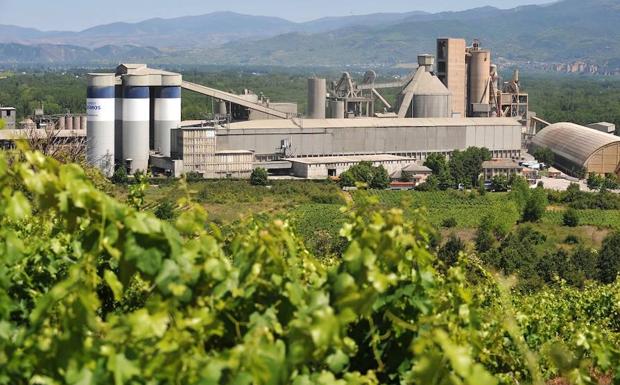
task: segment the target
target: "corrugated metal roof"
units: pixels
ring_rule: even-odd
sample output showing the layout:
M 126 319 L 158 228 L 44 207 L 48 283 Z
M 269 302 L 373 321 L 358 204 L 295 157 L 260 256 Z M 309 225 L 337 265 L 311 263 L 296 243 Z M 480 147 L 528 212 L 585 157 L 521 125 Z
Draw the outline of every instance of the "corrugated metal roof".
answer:
M 352 119 L 295 119 L 295 121 L 283 119 L 271 120 L 260 120 L 234 123 L 230 124 L 230 129 L 294 129 L 298 128 L 317 129 L 332 128 L 336 129 L 341 128 L 373 128 L 396 127 L 437 127 L 460 126 L 522 126 L 517 120 L 510 118 L 356 118 Z
M 597 151 L 602 148 L 614 143 L 620 143 L 620 137 L 608 134 L 572 123 L 563 122 L 550 125 L 542 130 L 534 137 L 532 142 L 534 146 L 543 148 L 548 147 L 556 154 L 578 165 L 585 166 L 589 158 Z

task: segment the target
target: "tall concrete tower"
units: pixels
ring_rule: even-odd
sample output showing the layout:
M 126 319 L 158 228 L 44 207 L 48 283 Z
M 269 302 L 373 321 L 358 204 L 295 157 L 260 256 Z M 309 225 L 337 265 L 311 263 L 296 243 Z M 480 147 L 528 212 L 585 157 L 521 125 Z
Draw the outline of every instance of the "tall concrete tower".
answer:
M 465 39 L 443 38 L 437 39 L 437 66 L 436 70 L 437 76 L 452 94 L 452 113 L 462 117 L 466 117 L 467 105 L 466 99 L 467 93 L 466 45 Z
M 170 138 L 171 130 L 177 128 L 181 120 L 181 75 L 173 74 L 175 75 L 162 75 L 162 87 L 154 87 L 154 149 L 161 154 L 167 157 L 170 157 Z
M 149 83 L 150 79 L 148 75 L 123 75 L 122 130 L 122 142 L 123 160 L 129 167 L 129 173 L 132 174 L 139 170 L 145 171 L 148 169 L 149 151 L 150 100 L 150 92 Z
M 325 119 L 326 113 L 326 101 L 327 97 L 326 84 L 326 79 L 322 78 L 308 78 L 308 107 L 306 115 L 311 119 Z
M 92 165 L 102 170 L 105 175 L 110 176 L 114 173 L 115 144 L 115 86 L 116 80 L 114 74 L 98 74 L 94 73 L 88 75 L 87 102 L 87 161 Z

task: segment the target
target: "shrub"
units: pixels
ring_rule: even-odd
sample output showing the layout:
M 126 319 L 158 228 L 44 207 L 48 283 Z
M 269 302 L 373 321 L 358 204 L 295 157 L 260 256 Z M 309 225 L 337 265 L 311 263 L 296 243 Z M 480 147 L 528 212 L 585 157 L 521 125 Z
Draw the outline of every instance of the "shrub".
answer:
M 457 221 L 454 217 L 450 217 L 443 220 L 441 226 L 445 228 L 455 228 L 457 225 Z
M 155 210 L 154 213 L 157 218 L 164 220 L 169 220 L 174 219 L 176 213 L 175 212 L 175 208 L 173 204 L 168 200 L 164 200 L 159 203 L 159 204 Z
M 617 232 L 610 235 L 604 240 L 602 248 L 599 255 L 599 261 L 598 265 L 599 275 L 599 280 L 605 284 L 613 283 L 616 279 L 620 270 L 620 232 Z
M 268 183 L 268 173 L 266 169 L 262 168 L 257 168 L 252 171 L 250 178 L 250 182 L 252 185 L 259 186 L 266 186 Z
M 565 244 L 573 245 L 578 244 L 580 243 L 580 239 L 575 235 L 573 234 L 567 235 L 564 241 Z
M 185 174 L 185 177 L 188 183 L 194 183 L 199 181 L 204 180 L 203 175 L 200 173 L 192 171 Z
M 128 176 L 126 168 L 123 166 L 121 166 L 116 169 L 111 179 L 112 183 L 121 185 L 122 184 L 127 184 L 128 182 Z
M 529 197 L 526 202 L 523 212 L 522 219 L 526 222 L 536 222 L 540 220 L 544 214 L 548 203 L 547 199 L 546 194 L 543 188 L 538 187 L 531 192 Z
M 565 226 L 572 227 L 577 227 L 579 224 L 579 218 L 577 210 L 573 209 L 574 208 L 570 208 L 564 212 L 563 217 L 563 223 Z
M 457 263 L 459 254 L 465 250 L 465 244 L 456 234 L 452 234 L 444 246 L 441 247 L 438 252 L 438 258 L 448 266 L 448 267 L 453 266 Z

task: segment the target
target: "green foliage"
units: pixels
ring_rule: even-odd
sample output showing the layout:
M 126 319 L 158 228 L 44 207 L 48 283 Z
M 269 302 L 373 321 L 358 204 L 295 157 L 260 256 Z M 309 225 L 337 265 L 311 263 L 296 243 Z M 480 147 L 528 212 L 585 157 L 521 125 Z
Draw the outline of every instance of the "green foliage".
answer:
M 620 233 L 617 232 L 610 235 L 605 239 L 598 259 L 599 263 L 599 279 L 604 283 L 610 283 L 615 281 L 620 271 Z
M 445 228 L 452 228 L 456 227 L 458 223 L 455 217 L 450 217 L 445 219 L 441 222 L 441 226 Z
M 475 242 L 476 246 L 476 250 L 481 253 L 489 251 L 493 246 L 496 240 L 493 234 L 493 225 L 494 220 L 492 216 L 488 215 L 483 217 L 477 230 Z
M 390 178 L 386 169 L 382 166 L 373 166 L 371 162 L 364 161 L 353 166 L 340 175 L 340 185 L 343 187 L 352 187 L 360 184 L 369 188 L 381 190 L 387 188 L 390 182 Z
M 191 171 L 183 175 L 185 179 L 188 183 L 195 183 L 204 180 L 204 178 L 202 174 L 198 172 L 192 171 Z
M 438 153 L 430 153 L 423 164 L 425 166 L 431 169 L 434 175 L 439 175 L 448 169 L 448 163 L 446 159 L 445 155 Z
M 599 174 L 592 172 L 588 174 L 587 183 L 587 185 L 590 190 L 597 190 L 601 188 L 604 182 L 604 179 Z
M 154 211 L 154 215 L 159 219 L 164 220 L 171 220 L 176 217 L 175 208 L 174 204 L 168 200 L 162 200 Z
M 546 147 L 542 148 L 537 148 L 532 154 L 536 160 L 540 162 L 545 164 L 548 167 L 552 167 L 555 162 L 555 155 L 553 151 L 549 148 Z
M 523 209 L 522 220 L 528 222 L 536 222 L 540 221 L 545 213 L 546 209 L 548 203 L 546 194 L 543 188 L 538 187 L 532 190 L 531 190 Z
M 250 178 L 250 183 L 255 186 L 267 186 L 269 182 L 268 181 L 268 173 L 266 169 L 262 168 L 255 168 L 252 172 Z
M 439 260 L 443 262 L 447 267 L 456 266 L 460 253 L 464 252 L 466 247 L 465 243 L 455 234 L 451 234 L 448 240 L 439 250 L 437 255 Z
M 491 187 L 493 191 L 498 192 L 504 192 L 508 191 L 509 187 L 509 183 L 508 178 L 504 175 L 497 175 L 492 178 L 491 183 Z
M 577 227 L 579 224 L 579 216 L 577 211 L 573 208 L 568 208 L 563 215 L 563 223 L 565 226 L 572 227 Z
M 150 174 L 139 170 L 133 174 L 133 183 L 129 187 L 128 197 L 127 198 L 128 204 L 135 208 L 137 211 L 144 207 L 145 202 L 146 190 L 149 184 Z
M 491 160 L 492 156 L 489 150 L 485 148 L 470 147 L 463 151 L 456 150 L 451 155 L 448 166 L 452 179 L 456 185 L 462 185 L 468 188 L 477 186 L 479 176 L 482 171 L 482 163 L 485 161 Z
M 127 184 L 129 179 L 128 176 L 126 168 L 123 166 L 119 166 L 115 171 L 111 178 L 111 182 L 118 185 L 122 185 Z
M 296 384 L 499 384 L 536 383 L 568 373 L 577 383 L 590 384 L 591 370 L 613 374 L 615 383 L 620 380 L 618 284 L 586 286 L 580 291 L 560 285 L 529 296 L 511 291 L 508 285 L 498 282 L 473 259 L 462 258 L 451 268 L 437 270 L 438 260 L 429 250 L 429 229 L 419 214 L 408 221 L 400 209 L 381 210 L 377 195 L 357 196 L 357 206 L 348 208 L 340 236 L 346 240 L 341 255 L 326 265 L 309 253 L 286 220 L 265 218 L 240 222 L 226 238 L 216 226 L 205 227 L 208 218 L 203 208 L 185 199 L 181 204 L 187 207 L 173 224 L 121 203 L 92 186 L 83 171 L 77 165 L 62 165 L 31 151 L 7 159 L 7 153 L 0 153 L 0 278 L 0 382 L 14 384 L 36 383 L 103 384 L 115 383 Z M 537 234 L 517 235 L 523 247 L 534 242 Z M 475 284 L 467 278 L 474 273 L 479 277 Z

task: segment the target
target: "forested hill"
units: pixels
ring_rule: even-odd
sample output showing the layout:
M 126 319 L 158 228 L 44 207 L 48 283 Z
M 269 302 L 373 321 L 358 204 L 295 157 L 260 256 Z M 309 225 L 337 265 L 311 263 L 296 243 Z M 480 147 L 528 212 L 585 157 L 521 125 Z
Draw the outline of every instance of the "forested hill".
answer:
M 236 64 L 302 66 L 313 65 L 367 65 L 377 66 L 413 62 L 419 52 L 434 52 L 434 40 L 440 36 L 464 37 L 468 40 L 481 39 L 486 47 L 492 48 L 500 63 L 528 63 L 532 65 L 569 64 L 579 61 L 589 64 L 599 72 L 613 72 L 620 67 L 620 2 L 616 0 L 563 0 L 549 5 L 526 6 L 505 10 L 487 7 L 465 11 L 430 14 L 419 12 L 326 18 L 304 23 L 295 23 L 283 19 L 224 13 L 173 19 L 154 19 L 135 24 L 121 23 L 99 26 L 80 32 L 44 32 L 16 27 L 0 26 L 0 63 L 95 63 L 142 59 L 151 63 L 168 64 Z M 98 46 L 111 48 L 117 55 L 100 54 Z M 153 46 L 146 52 L 135 51 L 140 48 Z

